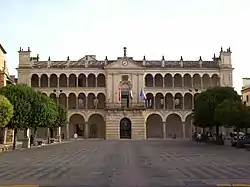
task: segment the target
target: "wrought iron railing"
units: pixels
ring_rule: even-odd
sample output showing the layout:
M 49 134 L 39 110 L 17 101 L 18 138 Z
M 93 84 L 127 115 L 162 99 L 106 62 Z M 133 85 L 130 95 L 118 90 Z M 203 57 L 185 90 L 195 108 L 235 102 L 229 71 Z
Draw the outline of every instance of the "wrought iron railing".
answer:
M 107 102 L 106 105 L 105 109 L 108 110 L 141 110 L 146 109 L 146 106 L 144 102 L 129 102 L 128 104 L 126 103 L 121 103 L 115 102 L 117 103 Z

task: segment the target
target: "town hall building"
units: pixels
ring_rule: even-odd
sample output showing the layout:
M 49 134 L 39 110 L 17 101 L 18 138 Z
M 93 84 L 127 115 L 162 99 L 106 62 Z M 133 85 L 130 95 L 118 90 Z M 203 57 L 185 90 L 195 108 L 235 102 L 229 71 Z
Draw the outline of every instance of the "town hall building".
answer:
M 18 83 L 24 83 L 29 85 L 49 96 L 56 102 L 68 109 L 69 124 L 62 128 L 62 133 L 65 138 L 72 138 L 75 132 L 80 137 L 87 138 L 122 139 L 148 139 L 152 138 L 156 139 L 179 138 L 183 139 L 190 138 L 194 129 L 192 125 L 192 110 L 194 107 L 194 98 L 202 91 L 210 87 L 221 86 L 232 86 L 232 77 L 231 52 L 230 48 L 223 50 L 222 47 L 218 56 L 214 55 L 211 60 L 204 60 L 200 57 L 195 60 L 186 61 L 182 56 L 179 60 L 168 60 L 163 56 L 157 60 L 150 60 L 145 56 L 138 60 L 127 55 L 127 49 L 123 48 L 123 55 L 111 61 L 107 56 L 102 60 L 96 59 L 96 55 L 86 55 L 80 59 L 76 60 L 66 57 L 65 60 L 53 60 L 49 56 L 47 60 L 42 60 L 38 56 L 31 56 L 31 51 L 29 47 L 27 50 L 20 48 L 19 52 Z M 47 130 L 40 130 L 39 133 L 42 136 Z

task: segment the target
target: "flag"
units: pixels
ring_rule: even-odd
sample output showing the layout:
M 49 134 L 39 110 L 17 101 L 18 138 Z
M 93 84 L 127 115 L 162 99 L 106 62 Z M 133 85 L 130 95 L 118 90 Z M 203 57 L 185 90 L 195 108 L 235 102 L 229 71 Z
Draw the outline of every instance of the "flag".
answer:
M 146 100 L 147 98 L 145 93 L 141 88 L 140 95 L 141 100 Z
M 118 101 L 120 104 L 121 100 L 121 89 L 119 87 L 118 94 Z
M 130 92 L 130 98 L 133 99 L 134 99 L 133 95 L 133 91 L 131 89 Z

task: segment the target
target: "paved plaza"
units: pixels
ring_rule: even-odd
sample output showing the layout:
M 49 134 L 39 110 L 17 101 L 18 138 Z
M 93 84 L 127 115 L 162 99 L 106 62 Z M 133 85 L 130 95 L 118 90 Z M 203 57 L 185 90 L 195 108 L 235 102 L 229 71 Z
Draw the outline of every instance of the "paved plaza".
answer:
M 166 185 L 173 186 L 178 185 L 201 186 L 205 184 L 232 183 L 250 183 L 250 153 L 242 149 L 238 149 L 227 146 L 206 145 L 188 141 L 172 140 L 153 140 L 143 141 L 123 140 L 119 141 L 95 140 L 80 140 L 68 143 L 37 148 L 8 152 L 0 154 L 0 185 L 19 184 L 31 184 L 44 185 L 67 186 L 71 187 L 80 185 L 104 187 L 109 186 L 129 187 L 136 186 L 162 186 Z

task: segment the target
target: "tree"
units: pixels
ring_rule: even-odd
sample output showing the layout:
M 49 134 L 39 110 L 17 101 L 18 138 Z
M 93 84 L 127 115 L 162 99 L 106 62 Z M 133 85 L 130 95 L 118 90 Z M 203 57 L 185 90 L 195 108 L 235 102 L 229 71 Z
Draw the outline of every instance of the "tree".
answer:
M 8 124 L 11 119 L 13 115 L 13 106 L 10 102 L 5 96 L 1 95 L 0 96 L 0 127 L 4 127 Z
M 13 106 L 14 112 L 13 111 L 13 116 L 7 126 L 9 128 L 13 129 L 14 131 L 14 137 L 13 148 L 14 150 L 16 146 L 16 142 L 17 130 L 20 129 L 24 129 L 28 127 L 29 125 L 29 116 L 30 114 L 32 109 L 30 104 L 29 99 L 30 92 L 34 91 L 29 87 L 26 85 L 20 84 L 18 85 L 8 85 L 0 89 L 0 94 L 4 95 L 10 102 Z
M 33 142 L 35 145 L 37 133 L 37 128 L 41 127 L 45 128 L 49 128 L 51 125 L 51 120 L 55 119 L 51 117 L 51 111 L 53 114 L 53 108 L 51 109 L 49 104 L 50 100 L 50 98 L 49 98 L 41 93 L 42 92 L 35 92 L 37 91 L 30 93 L 30 101 L 32 108 L 32 110 L 29 116 L 29 124 L 30 122 L 29 128 L 33 128 L 34 130 L 34 142 Z
M 194 115 L 194 119 L 195 125 L 203 127 L 211 127 L 216 126 L 216 132 L 217 138 L 219 135 L 219 128 L 222 124 L 218 121 L 215 118 L 215 111 L 218 106 L 225 100 L 236 101 L 241 101 L 240 97 L 235 90 L 231 87 L 213 87 L 215 88 L 210 88 L 198 95 L 195 99 Z
M 239 135 L 240 129 L 245 128 L 249 126 L 250 118 L 250 112 L 246 106 L 241 102 L 237 101 L 225 100 L 217 107 L 215 113 L 215 117 L 216 121 L 220 122 L 221 124 L 236 128 L 237 132 L 237 138 L 239 138 Z
M 58 113 L 54 126 L 57 127 L 61 127 L 67 124 L 68 122 L 67 110 L 63 107 L 61 105 L 57 105 L 57 115 Z
M 58 115 L 58 112 L 56 103 L 50 98 L 46 95 L 44 95 L 41 93 L 40 92 L 41 99 L 45 106 L 44 109 L 43 116 L 43 120 L 40 121 L 40 125 L 37 127 L 43 127 L 47 128 L 47 135 L 48 143 L 50 143 L 50 128 L 56 127 L 55 126 Z

